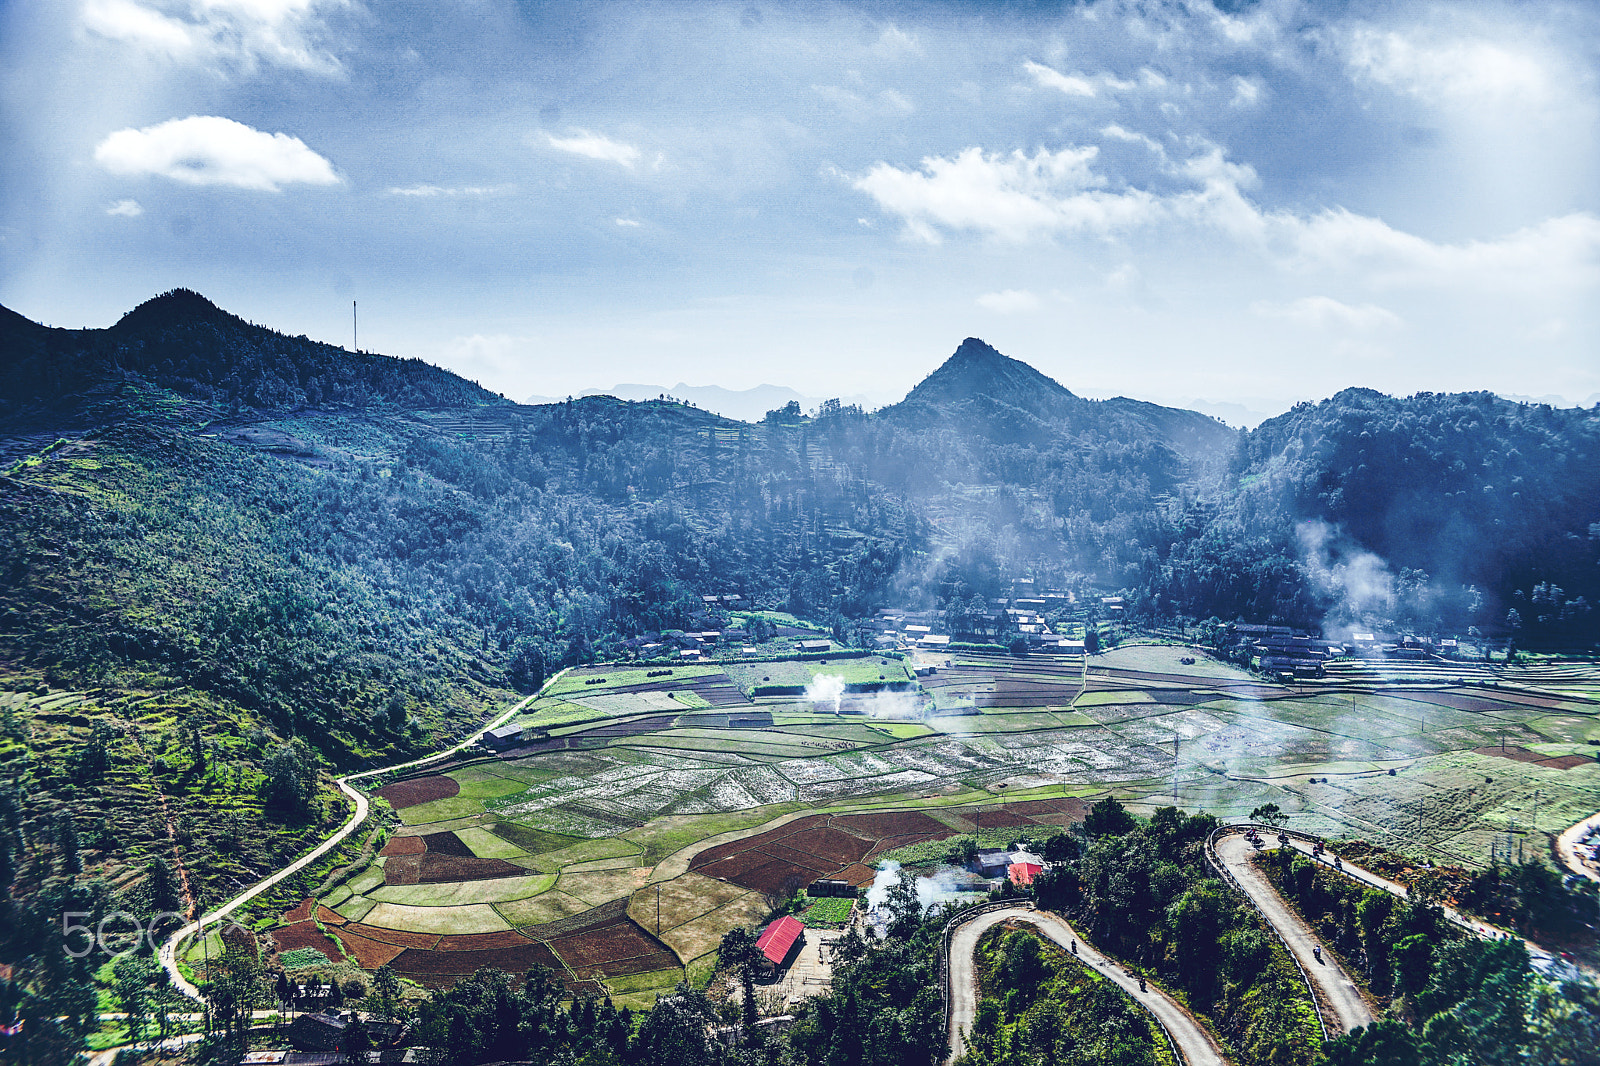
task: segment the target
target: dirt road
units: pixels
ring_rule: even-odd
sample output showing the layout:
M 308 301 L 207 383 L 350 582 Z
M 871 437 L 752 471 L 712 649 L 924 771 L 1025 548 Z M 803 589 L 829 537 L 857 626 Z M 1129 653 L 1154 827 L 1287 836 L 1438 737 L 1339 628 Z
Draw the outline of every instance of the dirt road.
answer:
M 1373 1023 L 1372 1012 L 1349 976 L 1325 949 L 1318 959 L 1315 950 L 1322 942 L 1299 916 L 1289 907 L 1268 880 L 1249 860 L 1258 850 L 1240 834 L 1229 834 L 1218 837 L 1215 847 L 1218 857 L 1240 886 L 1283 939 L 1313 983 L 1327 1009 L 1324 1014 L 1332 1037 Z M 1270 837 L 1263 837 L 1274 846 Z
M 964 1032 L 970 1029 L 977 1012 L 978 992 L 973 956 L 979 939 L 987 929 L 1008 919 L 1033 923 L 1047 937 L 1069 951 L 1074 940 L 1080 962 L 1116 983 L 1154 1016 L 1177 1043 L 1187 1066 L 1228 1066 L 1228 1062 L 1206 1032 L 1172 999 L 1153 986 L 1141 993 L 1138 979 L 1086 943 L 1068 923 L 1052 913 L 1020 907 L 989 911 L 958 927 L 951 939 L 949 965 L 951 996 L 949 1022 L 951 1062 L 965 1052 Z

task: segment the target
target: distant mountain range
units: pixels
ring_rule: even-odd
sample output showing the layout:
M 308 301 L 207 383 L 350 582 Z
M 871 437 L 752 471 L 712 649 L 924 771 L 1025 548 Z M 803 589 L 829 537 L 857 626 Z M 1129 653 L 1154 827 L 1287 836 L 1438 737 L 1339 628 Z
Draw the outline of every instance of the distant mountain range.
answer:
M 584 389 L 579 396 L 607 395 L 630 401 L 654 400 L 663 397 L 687 401 L 702 409 L 739 421 L 759 422 L 768 411 L 781 409 L 791 402 L 798 402 L 803 412 L 810 413 L 828 399 L 839 399 L 843 404 L 860 406 L 869 409 L 880 405 L 883 398 L 861 394 L 849 396 L 828 397 L 807 395 L 785 386 L 765 384 L 742 390 L 735 390 L 713 385 L 694 386 L 681 382 L 673 387 L 651 384 L 619 384 L 609 388 Z M 526 398 L 523 402 L 532 405 L 564 402 L 566 397 L 535 395 Z

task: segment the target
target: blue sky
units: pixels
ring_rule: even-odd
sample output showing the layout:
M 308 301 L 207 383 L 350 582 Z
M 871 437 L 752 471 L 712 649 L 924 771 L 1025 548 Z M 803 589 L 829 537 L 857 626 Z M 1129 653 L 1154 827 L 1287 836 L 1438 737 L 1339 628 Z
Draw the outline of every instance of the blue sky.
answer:
M 52 326 L 103 326 L 155 292 L 184 285 L 252 321 L 349 345 L 351 300 L 360 300 L 362 347 L 442 363 L 514 398 L 627 382 L 792 386 L 809 395 L 900 396 L 969 336 L 978 336 L 1088 396 L 1123 394 L 1175 404 L 1217 400 L 1269 411 L 1357 384 L 1395 393 L 1472 389 L 1591 402 L 1600 389 L 1600 6 L 1583 3 L 1263 3 L 901 4 L 366 2 L 359 0 L 77 0 L 0 5 L 0 302 Z

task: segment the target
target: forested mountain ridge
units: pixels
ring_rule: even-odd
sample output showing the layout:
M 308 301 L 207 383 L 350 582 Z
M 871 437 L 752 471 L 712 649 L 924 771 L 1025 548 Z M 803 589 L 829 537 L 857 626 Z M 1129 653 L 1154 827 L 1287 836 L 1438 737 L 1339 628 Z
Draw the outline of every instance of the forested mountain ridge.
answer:
M 509 403 L 503 398 L 425 362 L 346 350 L 254 325 L 220 309 L 197 293 L 179 288 L 146 301 L 107 329 L 60 329 L 41 326 L 3 307 L 0 313 L 0 417 L 14 416 L 30 405 L 52 402 L 106 384 L 140 380 L 228 410 L 280 411 L 304 406 L 363 407 L 379 404 L 401 407 L 459 406 Z
M 1473 628 L 1538 644 L 1575 645 L 1595 639 L 1600 572 L 1600 411 L 1514 403 L 1485 392 L 1391 397 L 1366 389 L 1348 389 L 1318 404 L 1303 403 L 1242 437 L 1215 509 L 1188 517 L 1166 560 L 1145 569 L 1144 586 L 1194 611 L 1314 624 L 1331 617 L 1353 622 L 1361 607 L 1419 632 Z

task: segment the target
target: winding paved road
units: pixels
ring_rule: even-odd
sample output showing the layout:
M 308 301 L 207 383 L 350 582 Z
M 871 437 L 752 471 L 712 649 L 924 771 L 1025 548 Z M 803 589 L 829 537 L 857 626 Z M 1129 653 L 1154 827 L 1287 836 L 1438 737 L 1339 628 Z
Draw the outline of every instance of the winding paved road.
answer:
M 1215 847 L 1218 858 L 1233 876 L 1239 886 L 1278 933 L 1308 975 L 1325 1007 L 1324 1016 L 1332 1037 L 1371 1024 L 1374 1020 L 1372 1012 L 1355 984 L 1330 953 L 1325 951 L 1319 961 L 1313 949 L 1322 943 L 1309 927 L 1285 902 L 1267 878 L 1249 859 L 1257 850 L 1240 834 L 1227 834 L 1217 839 Z M 1264 836 L 1271 846 L 1278 846 L 1271 838 Z
M 477 741 L 483 733 L 508 721 L 539 695 L 535 694 L 520 701 L 452 747 L 422 758 L 391 766 L 350 774 L 337 780 L 336 784 L 353 802 L 354 810 L 349 820 L 338 830 L 314 849 L 218 908 L 177 931 L 160 946 L 159 959 L 177 989 L 191 999 L 202 1000 L 199 990 L 184 977 L 178 965 L 177 950 L 182 943 L 201 930 L 220 921 L 258 895 L 319 859 L 341 843 L 367 818 L 370 806 L 367 797 L 352 787 L 349 782 L 397 770 L 409 769 L 442 760 L 463 750 Z M 541 688 L 541 693 L 568 671 L 564 669 L 548 679 Z
M 1556 847 L 1557 855 L 1563 864 L 1572 872 L 1593 881 L 1600 881 L 1600 871 L 1582 859 L 1579 854 L 1580 841 L 1590 828 L 1600 827 L 1600 812 L 1575 824 L 1558 836 Z
M 949 1019 L 949 1043 L 952 1061 L 965 1053 L 964 1033 L 972 1027 L 976 1014 L 978 991 L 974 961 L 975 948 L 984 931 L 1005 920 L 1021 920 L 1035 925 L 1047 937 L 1068 951 L 1076 940 L 1078 961 L 1116 983 L 1154 1016 L 1180 1048 L 1186 1066 L 1230 1066 L 1208 1034 L 1171 998 L 1153 986 L 1141 993 L 1137 978 L 1088 944 L 1066 921 L 1054 914 L 1020 907 L 989 911 L 958 927 L 951 937 L 949 965 L 951 995 Z

